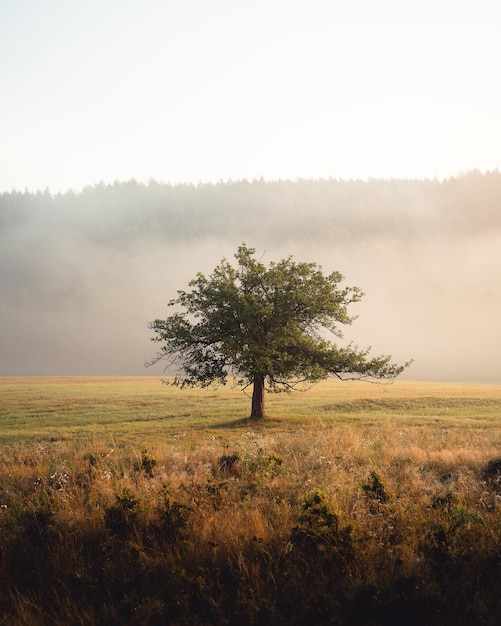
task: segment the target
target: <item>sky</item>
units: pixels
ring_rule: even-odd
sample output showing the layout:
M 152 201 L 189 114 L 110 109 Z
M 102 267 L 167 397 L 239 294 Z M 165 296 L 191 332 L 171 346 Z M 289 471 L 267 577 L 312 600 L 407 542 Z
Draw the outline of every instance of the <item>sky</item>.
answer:
M 0 0 L 0 191 L 47 189 L 54 192 L 117 180 L 155 180 L 174 183 L 262 178 L 443 178 L 474 169 L 485 171 L 501 167 L 501 106 L 499 10 L 498 0 L 350 0 L 210 0 Z

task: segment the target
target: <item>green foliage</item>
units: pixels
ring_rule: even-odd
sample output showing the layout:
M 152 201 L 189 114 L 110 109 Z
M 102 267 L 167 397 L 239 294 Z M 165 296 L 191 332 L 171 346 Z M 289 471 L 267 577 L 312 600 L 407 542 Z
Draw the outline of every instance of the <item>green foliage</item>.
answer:
M 485 520 L 476 512 L 470 510 L 463 506 L 459 506 L 451 510 L 447 510 L 447 518 L 438 521 L 433 520 L 426 529 L 424 537 L 420 544 L 419 549 L 426 557 L 430 565 L 439 575 L 441 579 L 451 575 L 457 575 L 457 570 L 473 557 L 473 546 L 478 539 L 476 531 L 479 527 L 485 526 Z
M 451 511 L 454 505 L 457 504 L 457 495 L 449 491 L 444 494 L 445 495 L 440 495 L 435 497 L 432 502 L 432 509 L 444 509 L 448 511 Z
M 208 499 L 213 505 L 214 509 L 219 509 L 226 500 L 227 495 L 230 483 L 227 479 L 208 476 L 205 485 L 206 492 Z
M 129 488 L 123 488 L 116 496 L 115 503 L 105 509 L 105 525 L 110 531 L 118 535 L 128 533 L 133 527 L 137 518 L 139 503 L 140 503 Z
M 377 501 L 379 503 L 384 504 L 390 501 L 391 497 L 383 480 L 376 471 L 372 471 L 367 482 L 362 485 L 363 492 L 368 499 Z
M 338 514 L 333 510 L 331 499 L 327 492 L 321 489 L 313 489 L 303 496 L 301 511 L 299 517 L 299 523 L 311 530 L 320 533 L 324 533 L 331 530 L 338 531 Z
M 330 496 L 325 490 L 314 488 L 304 495 L 298 520 L 299 524 L 292 529 L 291 538 L 291 543 L 299 549 L 303 559 L 309 560 L 313 558 L 318 568 L 322 564 L 317 561 L 319 553 L 323 555 L 324 561 L 323 565 L 334 563 L 340 567 L 353 557 L 352 527 L 339 528 L 339 513 L 335 510 Z
M 257 453 L 251 456 L 246 458 L 246 464 L 250 471 L 258 471 L 266 478 L 271 477 L 283 472 L 283 458 L 275 454 L 266 454 L 262 448 L 258 448 Z
M 227 473 L 235 471 L 235 465 L 240 461 L 240 457 L 238 453 L 231 454 L 225 454 L 219 457 L 218 464 L 218 468 L 220 472 Z
M 489 461 L 482 470 L 481 474 L 484 479 L 489 485 L 498 490 L 501 491 L 501 457 L 499 457 Z
M 148 451 L 146 447 L 144 446 L 141 451 L 141 461 L 136 463 L 136 469 L 142 471 L 149 477 L 153 477 L 153 469 L 157 466 L 158 462 Z
M 163 501 L 162 505 L 159 509 L 160 519 L 160 526 L 163 536 L 170 541 L 178 541 L 182 539 L 186 530 L 191 513 L 191 507 L 186 503 L 178 501 L 173 497 L 168 488 L 164 485 L 163 494 Z
M 166 359 L 167 367 L 180 370 L 172 384 L 185 387 L 225 384 L 229 374 L 233 374 L 238 384 L 243 386 L 254 385 L 252 417 L 262 417 L 264 413 L 262 394 L 266 380 L 270 391 L 290 390 L 304 383 L 312 384 L 331 375 L 341 378 L 360 378 L 393 379 L 410 363 L 400 366 L 392 363 L 389 355 L 368 359 L 368 351 L 353 346 L 339 347 L 324 339 L 323 332 L 328 331 L 338 338 L 342 337 L 341 325 L 350 324 L 354 319 L 348 315 L 347 306 L 360 300 L 363 294 L 358 287 L 338 287 L 343 277 L 338 271 L 325 276 L 315 263 L 295 263 L 291 257 L 267 266 L 254 258 L 255 250 L 242 244 L 235 255 L 237 268 L 224 259 L 208 278 L 200 273 L 189 284 L 192 291 L 178 291 L 178 297 L 168 304 L 184 309 L 163 320 L 158 319 L 149 324 L 154 333 L 152 340 L 162 346 L 150 364 Z
M 89 465 L 93 467 L 97 466 L 98 463 L 100 459 L 100 455 L 96 453 L 92 452 L 89 451 L 84 454 L 84 460 L 88 461 Z

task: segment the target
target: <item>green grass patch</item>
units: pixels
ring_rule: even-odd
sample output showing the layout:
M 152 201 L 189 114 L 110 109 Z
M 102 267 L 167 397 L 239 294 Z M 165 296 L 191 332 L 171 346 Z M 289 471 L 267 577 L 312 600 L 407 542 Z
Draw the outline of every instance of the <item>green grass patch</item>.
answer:
M 137 441 L 187 430 L 193 433 L 247 428 L 250 399 L 240 390 L 229 386 L 207 390 L 182 390 L 161 384 L 161 379 L 154 377 L 48 377 L 44 378 L 0 378 L 0 443 L 24 439 L 47 439 L 63 437 L 83 438 L 96 435 Z M 501 386 L 398 382 L 391 385 L 375 385 L 357 382 L 324 381 L 307 392 L 267 396 L 269 418 L 254 428 L 278 429 L 299 428 L 313 428 L 320 424 L 364 424 L 391 419 L 414 425 L 430 425 L 456 427 L 472 424 L 484 427 L 496 427 L 501 407 Z

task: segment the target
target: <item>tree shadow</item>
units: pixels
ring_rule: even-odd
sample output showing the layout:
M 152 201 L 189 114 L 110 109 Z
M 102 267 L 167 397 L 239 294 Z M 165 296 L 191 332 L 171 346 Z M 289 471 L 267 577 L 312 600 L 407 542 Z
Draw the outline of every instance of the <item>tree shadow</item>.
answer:
M 226 422 L 219 422 L 211 425 L 208 427 L 215 430 L 219 430 L 244 428 L 248 430 L 255 430 L 264 427 L 271 426 L 275 426 L 283 423 L 283 420 L 279 418 L 267 417 L 258 420 L 248 417 L 242 417 L 244 418 L 239 418 Z

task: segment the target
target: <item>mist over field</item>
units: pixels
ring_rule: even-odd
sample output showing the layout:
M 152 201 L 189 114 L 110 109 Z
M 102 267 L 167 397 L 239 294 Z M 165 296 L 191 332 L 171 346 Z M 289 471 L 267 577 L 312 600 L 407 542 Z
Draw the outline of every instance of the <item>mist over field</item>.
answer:
M 360 316 L 345 332 L 345 339 L 363 347 L 372 346 L 374 354 L 392 354 L 398 363 L 413 358 L 415 362 L 403 377 L 410 379 L 456 381 L 500 381 L 501 241 L 501 174 L 497 171 L 485 174 L 474 172 L 448 180 L 375 180 L 365 181 L 311 180 L 266 182 L 262 180 L 194 185 L 139 184 L 133 181 L 88 187 L 79 193 L 4 193 L 0 195 L 0 375 L 135 375 L 163 373 L 161 364 L 146 370 L 144 364 L 155 352 L 147 322 L 170 313 L 166 303 L 199 271 L 209 274 L 224 255 L 230 260 L 241 242 L 253 247 L 265 263 L 292 255 L 296 261 L 315 261 L 327 272 L 342 271 L 346 285 L 358 285 L 366 294 L 350 311 Z

